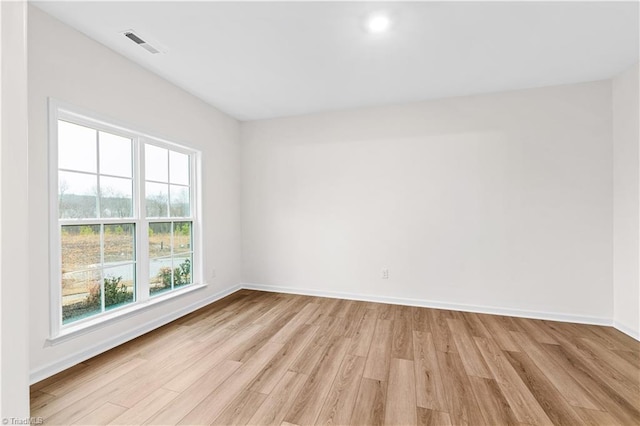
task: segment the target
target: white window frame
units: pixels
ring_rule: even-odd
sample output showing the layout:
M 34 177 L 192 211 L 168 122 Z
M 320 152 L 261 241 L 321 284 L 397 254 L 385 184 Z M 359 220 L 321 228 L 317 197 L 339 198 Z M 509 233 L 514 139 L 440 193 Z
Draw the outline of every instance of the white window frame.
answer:
M 50 333 L 49 344 L 56 344 L 106 325 L 116 320 L 125 318 L 155 305 L 205 287 L 203 278 L 200 176 L 201 151 L 141 131 L 112 119 L 101 116 L 93 112 L 50 98 L 49 103 L 49 199 L 50 230 L 49 235 L 50 265 Z M 135 301 L 123 306 L 63 325 L 62 320 L 61 253 L 61 222 L 65 225 L 81 225 L 88 222 L 112 223 L 135 223 L 136 276 Z M 132 139 L 133 143 L 133 187 L 132 199 L 134 211 L 132 218 L 63 219 L 59 219 L 58 184 L 58 120 L 63 120 Z M 145 198 L 144 147 L 148 144 L 189 155 L 190 161 L 190 217 L 146 218 Z M 148 268 L 148 224 L 155 222 L 183 222 L 192 221 L 192 283 L 151 297 L 149 291 Z

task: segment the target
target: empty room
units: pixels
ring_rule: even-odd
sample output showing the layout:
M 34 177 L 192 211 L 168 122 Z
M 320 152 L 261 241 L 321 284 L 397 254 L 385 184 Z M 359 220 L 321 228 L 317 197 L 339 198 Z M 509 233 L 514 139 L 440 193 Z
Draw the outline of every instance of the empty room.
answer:
M 640 425 L 640 2 L 563 2 L 396 2 L 32 1 L 0 1 L 0 280 L 0 419 L 4 425 L 156 425 Z

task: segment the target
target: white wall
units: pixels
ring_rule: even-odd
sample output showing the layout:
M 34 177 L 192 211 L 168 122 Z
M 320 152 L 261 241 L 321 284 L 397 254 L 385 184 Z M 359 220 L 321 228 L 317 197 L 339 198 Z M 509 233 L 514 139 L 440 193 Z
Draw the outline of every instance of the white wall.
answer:
M 320 294 L 346 293 L 354 297 L 581 321 L 609 323 L 613 313 L 612 286 L 612 181 L 611 82 L 598 82 L 417 103 L 244 123 L 241 127 L 242 153 L 242 221 L 243 281 L 256 287 Z M 382 268 L 389 268 L 390 279 L 381 279 Z
M 29 416 L 29 388 L 28 375 L 29 363 L 28 340 L 29 327 L 28 308 L 29 304 L 27 282 L 32 265 L 29 261 L 26 234 L 30 231 L 26 215 L 27 207 L 28 174 L 27 169 L 28 156 L 27 123 L 27 66 L 26 37 L 27 15 L 26 1 L 0 2 L 0 84 L 0 276 L 0 419 L 24 418 Z
M 239 126 L 236 121 L 87 37 L 31 6 L 29 10 L 29 150 L 29 242 L 31 273 L 29 280 L 31 299 L 29 306 L 31 321 L 29 333 L 32 379 L 39 379 L 88 356 L 97 345 L 113 344 L 113 338 L 141 327 L 167 315 L 172 315 L 193 304 L 202 303 L 219 293 L 238 285 L 240 281 L 239 137 Z M 194 292 L 94 332 L 55 346 L 44 346 L 49 332 L 49 289 L 47 236 L 48 228 L 47 97 L 53 97 L 113 118 L 164 138 L 187 144 L 202 151 L 204 231 L 204 263 L 205 278 L 210 280 L 212 268 L 216 267 L 217 275 L 206 289 Z
M 639 224 L 640 216 L 639 205 L 640 201 L 639 148 L 640 119 L 639 100 L 639 67 L 637 65 L 613 79 L 613 98 L 614 192 L 614 321 L 615 326 L 640 340 L 640 228 Z

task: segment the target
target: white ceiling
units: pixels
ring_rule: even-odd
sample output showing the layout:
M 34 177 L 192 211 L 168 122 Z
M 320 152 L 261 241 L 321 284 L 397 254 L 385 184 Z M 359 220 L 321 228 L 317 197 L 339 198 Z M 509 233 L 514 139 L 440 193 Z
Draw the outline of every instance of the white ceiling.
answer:
M 238 119 L 251 120 L 331 110 L 605 79 L 638 62 L 639 52 L 638 2 L 602 2 L 527 3 L 509 2 L 392 2 L 36 2 L 38 7 L 91 37 Z M 371 12 L 384 11 L 392 17 L 392 29 L 384 35 L 371 35 L 364 30 L 363 21 Z M 121 31 L 132 29 L 166 49 L 164 54 L 152 55 L 123 36 Z

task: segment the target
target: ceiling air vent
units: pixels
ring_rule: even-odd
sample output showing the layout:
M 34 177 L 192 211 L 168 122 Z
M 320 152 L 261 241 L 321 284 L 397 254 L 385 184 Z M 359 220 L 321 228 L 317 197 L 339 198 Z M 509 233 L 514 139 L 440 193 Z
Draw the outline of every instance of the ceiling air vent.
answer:
M 153 46 L 131 30 L 123 32 L 124 36 L 128 38 L 149 52 L 153 54 L 161 53 L 161 50 Z

